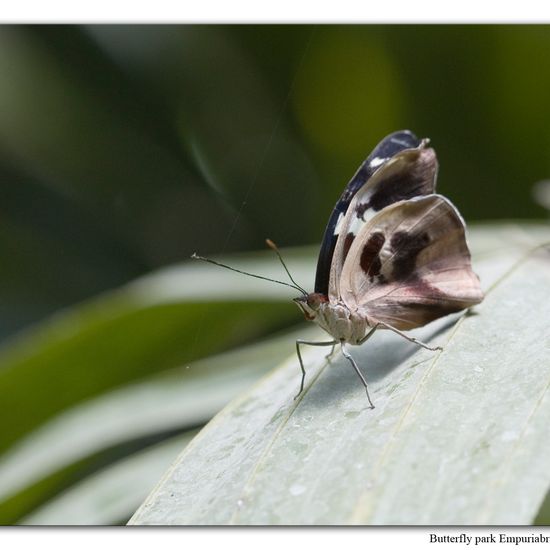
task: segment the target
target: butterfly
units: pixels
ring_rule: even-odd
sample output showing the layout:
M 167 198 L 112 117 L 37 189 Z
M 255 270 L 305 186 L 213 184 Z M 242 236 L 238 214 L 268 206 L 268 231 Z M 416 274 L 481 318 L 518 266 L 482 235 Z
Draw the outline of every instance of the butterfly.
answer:
M 275 250 L 293 284 L 272 280 L 299 290 L 302 295 L 294 299 L 308 321 L 313 321 L 332 337 L 330 341 L 318 342 L 296 340 L 296 349 L 302 374 L 298 397 L 304 389 L 306 375 L 300 345 L 332 346 L 331 355 L 337 344 L 358 375 L 365 389 L 370 406 L 374 408 L 365 378 L 346 346 L 363 344 L 379 329 L 387 329 L 429 350 L 438 350 L 402 332 L 420 327 L 443 316 L 463 310 L 481 302 L 483 297 L 478 278 L 472 269 L 471 258 L 465 235 L 465 222 L 450 200 L 435 192 L 438 164 L 434 149 L 430 147 L 428 138 L 420 140 L 411 132 L 403 129 L 384 138 L 361 165 L 344 190 L 333 210 L 324 233 L 317 264 L 314 292 L 308 293 L 294 281 L 274 244 L 268 240 L 268 244 Z M 262 279 L 273 280 L 243 272 Z

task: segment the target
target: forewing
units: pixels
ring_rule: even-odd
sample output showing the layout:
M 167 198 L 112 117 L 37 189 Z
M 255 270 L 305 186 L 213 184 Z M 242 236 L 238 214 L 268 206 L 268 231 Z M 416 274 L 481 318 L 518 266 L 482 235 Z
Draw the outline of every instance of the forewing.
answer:
M 483 298 L 478 279 L 471 267 L 471 258 L 465 236 L 465 224 L 457 210 L 449 200 L 439 195 L 431 195 L 399 202 L 384 209 L 363 226 L 351 247 L 345 261 L 340 280 L 341 297 L 349 308 L 362 310 L 372 323 L 384 322 L 398 329 L 410 329 L 422 326 L 438 318 L 479 303 Z
M 347 212 L 335 229 L 335 233 L 338 237 L 332 260 L 329 289 L 329 295 L 333 300 L 337 300 L 340 294 L 339 282 L 342 269 L 347 255 L 355 239 L 365 225 L 384 208 L 394 203 L 415 197 L 434 194 L 438 167 L 435 151 L 431 148 L 427 148 L 424 140 L 417 149 L 404 150 L 396 154 L 376 171 L 365 185 L 357 192 L 350 205 Z
M 334 252 L 338 237 L 337 226 L 343 219 L 355 194 L 371 177 L 377 171 L 402 150 L 418 148 L 423 142 L 416 137 L 413 133 L 407 130 L 392 133 L 386 137 L 378 144 L 367 158 L 361 165 L 344 190 L 333 210 L 326 227 L 318 258 L 315 283 L 315 292 L 320 294 L 327 295 L 328 291 L 330 271 Z

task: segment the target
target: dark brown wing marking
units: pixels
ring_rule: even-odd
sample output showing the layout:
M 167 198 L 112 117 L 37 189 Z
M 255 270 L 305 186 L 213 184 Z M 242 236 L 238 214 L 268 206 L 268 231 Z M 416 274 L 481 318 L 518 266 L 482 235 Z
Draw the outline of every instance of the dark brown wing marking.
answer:
M 434 178 L 436 167 L 435 166 L 429 170 L 414 170 L 394 174 L 384 180 L 383 185 L 380 185 L 372 195 L 366 204 L 361 206 L 377 212 L 389 205 L 402 200 L 406 200 L 416 196 L 425 195 L 427 190 L 429 193 L 433 193 L 435 187 Z M 428 189 L 427 188 L 427 182 L 430 182 Z
M 392 261 L 393 265 L 392 275 L 395 280 L 404 280 L 414 275 L 417 257 L 421 251 L 425 249 L 430 243 L 430 236 L 426 231 L 410 234 L 404 231 L 399 231 L 391 237 L 391 248 L 394 253 Z
M 346 256 L 356 236 L 349 232 L 346 236 L 344 244 L 344 253 Z
M 382 232 L 374 232 L 365 244 L 361 253 L 360 262 L 361 268 L 371 281 L 380 274 L 381 265 L 380 252 L 385 243 L 385 238 Z

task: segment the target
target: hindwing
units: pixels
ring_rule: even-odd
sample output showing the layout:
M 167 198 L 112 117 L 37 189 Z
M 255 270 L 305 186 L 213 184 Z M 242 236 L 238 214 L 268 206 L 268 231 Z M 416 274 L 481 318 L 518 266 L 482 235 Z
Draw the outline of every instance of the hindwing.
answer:
M 382 210 L 361 227 L 345 259 L 339 282 L 340 293 L 338 297 L 351 311 L 360 310 L 368 317 L 369 323 L 384 322 L 398 329 L 410 329 L 421 326 L 438 318 L 481 302 L 483 297 L 478 278 L 471 268 L 471 259 L 465 236 L 465 224 L 457 210 L 447 198 L 436 194 L 397 202 Z

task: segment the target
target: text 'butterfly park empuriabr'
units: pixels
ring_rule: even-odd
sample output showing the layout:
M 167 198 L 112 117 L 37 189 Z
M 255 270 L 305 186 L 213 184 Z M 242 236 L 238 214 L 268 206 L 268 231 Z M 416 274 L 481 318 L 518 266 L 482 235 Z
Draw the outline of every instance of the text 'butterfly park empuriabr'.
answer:
M 411 132 L 406 130 L 393 133 L 382 140 L 358 169 L 336 204 L 327 224 L 318 259 L 314 292 L 308 293 L 292 279 L 275 245 L 268 243 L 276 251 L 292 282 L 273 281 L 299 290 L 303 295 L 294 299 L 307 320 L 314 321 L 332 337 L 329 341 L 317 342 L 297 340 L 296 347 L 302 373 L 299 395 L 303 390 L 306 375 L 300 350 L 300 345 L 333 346 L 340 345 L 342 353 L 355 369 L 366 391 L 369 404 L 373 407 L 366 380 L 348 350 L 347 345 L 361 345 L 378 329 L 387 329 L 429 350 L 437 350 L 402 332 L 422 326 L 441 317 L 480 303 L 483 297 L 478 278 L 472 269 L 471 258 L 465 235 L 465 223 L 455 206 L 446 197 L 434 193 L 438 167 L 435 151 L 429 147 L 427 139 L 420 140 Z M 211 260 L 194 255 L 192 257 L 227 267 Z M 235 270 L 259 278 L 270 279 Z

